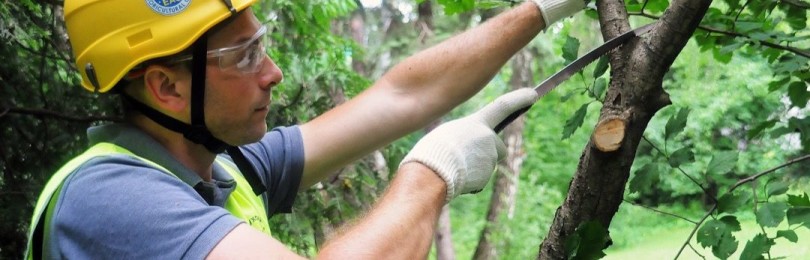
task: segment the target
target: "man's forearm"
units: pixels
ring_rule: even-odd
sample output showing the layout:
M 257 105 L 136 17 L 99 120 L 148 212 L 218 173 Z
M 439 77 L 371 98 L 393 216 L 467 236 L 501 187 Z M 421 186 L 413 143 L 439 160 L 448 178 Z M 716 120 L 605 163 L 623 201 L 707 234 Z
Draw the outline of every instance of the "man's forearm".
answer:
M 384 75 L 383 79 L 402 92 L 415 95 L 426 105 L 437 105 L 431 116 L 439 116 L 476 93 L 489 82 L 492 78 L 513 55 L 531 41 L 545 26 L 539 10 L 535 4 L 527 2 L 515 8 L 490 19 L 483 24 L 467 31 L 419 53 L 401 62 Z
M 372 151 L 428 124 L 478 92 L 508 60 L 511 56 L 533 39 L 542 28 L 544 23 L 537 5 L 527 2 L 494 18 L 479 26 L 445 41 L 402 62 L 387 73 L 370 88 L 347 102 L 301 126 L 305 146 L 306 160 L 301 189 L 307 188 L 338 168 Z
M 445 200 L 446 188 L 445 182 L 430 169 L 418 163 L 409 163 L 402 166 L 383 197 L 374 208 L 362 221 L 348 228 L 329 242 L 320 252 L 318 258 L 333 259 L 425 259 L 429 250 L 438 217 Z

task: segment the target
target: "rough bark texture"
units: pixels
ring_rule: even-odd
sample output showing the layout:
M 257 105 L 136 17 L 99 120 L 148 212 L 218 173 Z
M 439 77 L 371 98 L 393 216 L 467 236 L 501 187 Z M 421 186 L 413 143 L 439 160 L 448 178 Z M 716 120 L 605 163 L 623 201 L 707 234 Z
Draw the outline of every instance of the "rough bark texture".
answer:
M 622 144 L 617 150 L 610 152 L 600 152 L 590 141 L 584 149 L 577 170 L 570 184 L 569 191 L 564 203 L 557 209 L 552 225 L 546 238 L 540 246 L 538 259 L 563 259 L 567 257 L 565 246 L 566 239 L 584 222 L 597 221 L 607 228 L 620 205 L 639 141 L 651 117 L 661 108 L 670 104 L 669 96 L 662 88 L 663 77 L 694 31 L 711 3 L 711 0 L 673 0 L 669 8 L 649 33 L 631 41 L 610 54 L 611 73 L 612 77 L 599 120 L 611 115 L 623 115 L 627 123 L 626 130 Z M 631 29 L 628 22 L 626 9 L 622 0 L 604 0 L 596 1 L 603 37 L 609 39 Z
M 522 134 L 525 123 L 525 115 L 516 119 L 503 130 L 503 138 L 507 146 L 507 157 L 499 163 L 495 176 L 493 191 L 487 216 L 487 221 L 481 233 L 478 245 L 472 259 L 481 260 L 498 258 L 498 249 L 504 245 L 492 239 L 491 234 L 500 232 L 503 226 L 499 221 L 504 214 L 511 219 L 511 212 L 514 207 L 518 188 L 517 184 L 521 166 L 525 156 L 523 145 Z M 512 61 L 513 74 L 510 79 L 511 90 L 522 88 L 531 85 L 531 68 L 530 64 L 531 54 L 525 49 L 516 54 Z

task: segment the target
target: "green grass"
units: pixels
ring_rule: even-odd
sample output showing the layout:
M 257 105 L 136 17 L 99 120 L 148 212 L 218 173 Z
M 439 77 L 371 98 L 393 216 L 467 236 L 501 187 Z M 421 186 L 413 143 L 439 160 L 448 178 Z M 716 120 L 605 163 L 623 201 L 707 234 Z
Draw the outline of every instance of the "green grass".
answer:
M 607 255 L 604 259 L 674 259 L 678 251 L 694 228 L 692 223 L 669 216 L 663 215 L 625 203 L 620 209 L 610 231 L 615 245 L 606 250 Z M 783 238 L 777 239 L 770 252 L 772 258 L 785 257 L 782 259 L 810 259 L 810 249 L 807 245 L 810 240 L 810 230 L 801 227 L 795 230 L 799 238 L 798 242 L 793 243 Z M 733 234 L 740 243 L 736 251 L 729 259 L 738 259 L 746 244 L 750 240 L 761 231 L 753 216 L 747 213 L 741 213 L 740 220 L 742 230 Z M 694 209 L 669 209 L 668 212 L 678 212 L 693 220 L 699 220 L 700 208 Z M 717 259 L 711 252 L 711 248 L 702 248 L 695 240 L 693 236 L 691 245 L 706 259 Z M 688 245 L 680 255 L 678 259 L 703 259 L 693 250 Z M 787 225 L 784 221 L 778 228 L 765 228 L 769 237 L 773 237 L 777 230 L 787 229 Z M 683 212 L 694 212 L 689 214 Z

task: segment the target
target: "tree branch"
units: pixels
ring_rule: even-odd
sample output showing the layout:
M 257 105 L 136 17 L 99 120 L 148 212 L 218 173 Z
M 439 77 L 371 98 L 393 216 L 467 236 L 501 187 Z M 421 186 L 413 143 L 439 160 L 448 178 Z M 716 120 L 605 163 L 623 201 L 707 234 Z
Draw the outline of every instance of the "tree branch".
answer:
M 681 219 L 694 224 L 698 224 L 698 222 L 689 219 L 685 217 L 681 216 L 671 213 L 663 211 L 644 205 L 635 203 L 626 199 L 623 199 L 623 201 L 632 205 L 645 208 L 658 213 L 661 214 L 670 216 Z
M 810 9 L 810 4 L 796 0 L 781 0 L 780 3 L 785 3 L 792 6 L 803 9 Z
M 809 154 L 793 159 L 781 165 L 746 178 L 739 181 L 732 186 L 727 193 L 732 191 L 741 185 L 750 182 L 775 171 L 793 164 L 797 163 L 801 161 L 810 159 L 810 154 Z
M 801 161 L 810 159 L 810 154 L 809 154 L 793 159 L 783 164 L 743 179 L 734 184 L 730 188 L 726 193 L 730 193 L 743 184 L 751 182 L 763 176 L 771 173 L 775 171 L 793 164 L 797 163 Z M 681 247 L 675 257 L 677 259 L 694 235 L 700 226 L 717 208 L 718 204 L 716 202 L 712 207 L 701 219 L 695 227 L 687 238 L 685 243 Z
M 716 198 L 709 193 L 697 180 L 687 173 L 679 166 L 674 168 L 676 169 L 689 179 L 701 189 L 704 194 L 708 196 L 712 199 L 714 203 L 717 203 L 717 198 Z M 645 136 L 642 136 L 643 140 L 644 140 L 649 144 L 658 152 L 664 155 L 669 162 L 669 154 L 666 153 L 659 148 Z
M 49 117 L 63 120 L 70 121 L 86 123 L 98 121 L 110 121 L 119 122 L 124 120 L 119 117 L 105 116 L 101 116 L 93 115 L 85 117 L 70 115 L 59 113 L 55 111 L 43 109 L 21 108 L 12 107 L 3 109 L 3 113 L 0 113 L 0 117 L 7 115 L 9 113 L 21 114 L 23 115 L 42 116 Z
M 740 38 L 744 38 L 748 39 L 753 42 L 756 42 L 764 46 L 780 50 L 792 52 L 793 53 L 810 59 L 810 51 L 803 50 L 795 47 L 781 45 L 774 43 L 766 41 L 760 40 L 755 40 L 751 38 L 746 35 L 735 32 L 726 31 L 706 26 L 698 26 L 697 28 L 701 30 L 713 33 L 717 33 Z M 646 17 L 653 19 L 660 19 L 661 17 L 644 13 L 636 12 L 629 13 L 629 15 Z

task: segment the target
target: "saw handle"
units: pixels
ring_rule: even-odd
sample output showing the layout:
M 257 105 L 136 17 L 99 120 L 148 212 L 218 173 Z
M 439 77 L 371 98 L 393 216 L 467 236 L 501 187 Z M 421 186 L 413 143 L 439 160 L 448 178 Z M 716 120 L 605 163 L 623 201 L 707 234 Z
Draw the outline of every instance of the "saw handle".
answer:
M 502 121 L 496 125 L 493 129 L 496 133 L 500 133 L 506 126 L 512 122 L 517 118 L 526 112 L 531 108 L 531 105 L 530 105 L 526 107 L 518 110 L 514 112 L 509 115 Z

